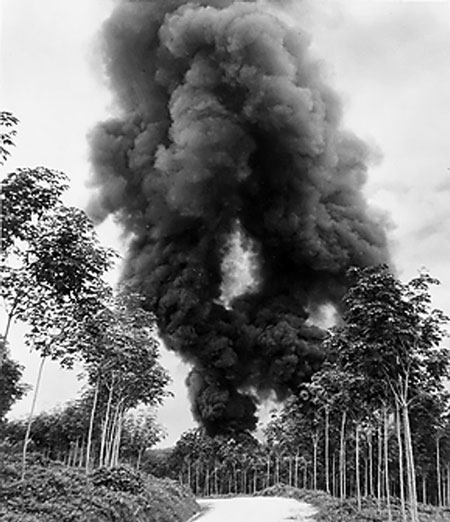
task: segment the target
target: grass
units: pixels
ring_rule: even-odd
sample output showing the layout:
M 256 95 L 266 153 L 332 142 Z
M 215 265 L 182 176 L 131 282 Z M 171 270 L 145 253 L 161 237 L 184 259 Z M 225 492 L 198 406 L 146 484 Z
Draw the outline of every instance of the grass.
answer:
M 314 505 L 318 511 L 314 518 L 315 522 L 384 522 L 388 520 L 387 509 L 385 503 L 381 503 L 380 507 L 375 499 L 364 498 L 362 502 L 362 508 L 359 512 L 356 499 L 353 498 L 342 501 L 322 491 L 315 491 L 300 489 L 280 484 L 266 489 L 255 494 L 257 495 L 268 496 L 279 496 L 293 498 Z M 450 522 L 450 508 L 438 508 L 427 505 L 419 504 L 419 517 L 421 522 Z M 392 501 L 393 522 L 401 522 L 401 515 L 400 506 L 397 501 Z
M 20 466 L 17 458 L 8 457 L 4 462 L 0 474 L 0 521 L 5 522 L 123 522 L 184 522 L 196 513 L 200 508 L 189 490 L 168 479 L 159 479 L 136 472 L 129 468 L 119 468 L 111 470 L 99 470 L 87 478 L 81 470 L 67 468 L 62 465 L 46 462 L 39 458 L 31 459 L 24 482 L 20 482 Z

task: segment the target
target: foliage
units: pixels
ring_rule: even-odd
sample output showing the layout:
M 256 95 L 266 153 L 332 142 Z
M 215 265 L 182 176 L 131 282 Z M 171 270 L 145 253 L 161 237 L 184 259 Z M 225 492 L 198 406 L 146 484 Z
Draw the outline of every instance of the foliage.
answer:
M 62 173 L 39 167 L 35 169 L 20 169 L 7 175 L 1 182 L 3 196 L 2 275 L 1 293 L 7 318 L 4 336 L 7 340 L 11 323 L 18 320 L 31 326 L 25 341 L 44 355 L 60 360 L 61 364 L 70 366 L 74 358 L 80 355 L 79 333 L 86 319 L 94 313 L 109 290 L 101 277 L 112 264 L 115 255 L 112 250 L 102 247 L 99 242 L 92 223 L 83 211 L 63 205 L 61 196 L 67 187 L 67 177 Z M 0 366 L 7 352 L 4 348 L 0 354 Z
M 1 367 L 0 365 L 0 395 L 1 399 L 0 406 L 0 424 L 1 424 L 5 416 L 11 408 L 14 403 L 22 397 L 27 390 L 28 386 L 20 382 L 22 375 L 23 367 L 15 361 L 7 357 Z M 2 341 L 0 338 L 0 344 Z
M 44 467 L 37 465 L 30 465 L 28 477 L 25 482 L 20 483 L 20 468 L 15 459 L 10 457 L 0 471 L 0 518 L 6 522 L 41 522 L 45 521 L 74 522 L 104 522 L 128 520 L 130 522 L 184 522 L 199 509 L 193 497 L 187 490 L 167 480 L 161 480 L 123 469 L 104 472 L 100 472 L 92 478 L 86 477 L 78 471 L 55 465 Z M 129 485 L 140 484 L 139 491 Z
M 100 468 L 94 471 L 91 477 L 92 483 L 96 486 L 104 486 L 114 491 L 131 492 L 129 493 L 137 494 L 142 493 L 145 487 L 145 484 L 142 476 L 130 468 L 129 468 L 123 466 L 110 469 L 104 468 Z
M 166 450 L 151 450 L 144 455 L 142 469 L 160 476 L 168 476 L 190 486 L 195 494 L 207 496 L 212 495 L 243 494 L 251 493 L 257 488 L 267 484 L 268 478 L 265 471 L 268 458 L 273 461 L 270 448 L 261 444 L 252 436 L 248 434 L 242 434 L 238 436 L 208 436 L 203 428 L 194 428 L 183 433 L 174 448 Z M 273 473 L 268 479 L 273 483 Z
M 30 448 L 35 451 L 54 461 L 62 461 L 74 467 L 83 467 L 86 459 L 87 440 L 92 402 L 92 390 L 87 389 L 80 399 L 68 403 L 51 411 L 41 412 L 33 417 L 30 432 Z M 126 418 L 121 431 L 120 451 L 121 461 L 137 467 L 137 460 L 143 456 L 137 452 L 143 452 L 158 442 L 162 435 L 162 428 L 157 424 L 153 411 L 150 415 L 145 409 L 140 409 L 134 414 L 129 414 Z M 27 427 L 27 420 L 11 420 L 5 423 L 2 436 L 10 444 L 18 448 L 23 440 Z M 104 405 L 98 407 L 92 435 L 92 445 L 97 453 L 100 447 L 102 430 L 101 425 L 105 411 Z
M 138 297 L 123 290 L 104 302 L 104 305 L 92 319 L 86 331 L 88 335 L 84 357 L 89 383 L 94 386 L 98 380 L 105 386 L 108 392 L 112 391 L 116 402 L 122 401 L 126 409 L 134 408 L 140 403 L 151 405 L 159 404 L 167 394 L 165 388 L 169 381 L 169 376 L 159 363 L 159 341 L 157 337 L 155 316 L 141 308 Z
M 14 139 L 17 133 L 16 127 L 19 121 L 13 114 L 7 111 L 1 111 L 0 114 L 0 165 L 3 165 L 10 154 L 10 149 L 14 144 Z
M 142 410 L 134 416 L 130 410 L 139 405 L 155 406 L 167 395 L 166 386 L 169 380 L 168 374 L 159 363 L 159 346 L 153 316 L 139 308 L 135 296 L 123 292 L 118 295 L 104 297 L 102 305 L 92 314 L 73 327 L 77 331 L 70 337 L 78 342 L 78 348 L 84 360 L 89 384 L 81 398 L 51 412 L 45 412 L 33 417 L 29 433 L 33 447 L 54 459 L 62 459 L 73 465 L 85 462 L 88 467 L 92 465 L 117 465 L 121 452 L 125 460 L 138 466 L 143 452 L 161 439 L 163 432 L 156 422 L 154 413 Z M 8 423 L 5 435 L 16 442 L 25 434 L 26 422 L 17 421 Z M 62 360 L 67 360 L 75 348 L 67 347 Z
M 132 460 L 135 464 L 136 468 L 139 469 L 144 452 L 162 440 L 165 435 L 165 431 L 161 425 L 156 421 L 156 413 L 153 409 L 145 408 L 139 408 L 134 411 L 131 411 L 126 414 L 124 420 L 121 451 L 122 457 L 128 461 Z
M 316 473 L 319 488 L 357 495 L 361 502 L 361 492 L 383 498 L 386 494 L 385 481 L 388 474 L 392 495 L 402 495 L 401 473 L 406 471 L 412 482 L 405 481 L 410 495 L 416 490 L 421 498 L 435 503 L 442 502 L 437 495 L 439 482 L 442 489 L 450 462 L 450 447 L 448 438 L 450 399 L 443 382 L 448 373 L 450 358 L 448 350 L 442 346 L 447 318 L 441 311 L 432 308 L 429 287 L 438 282 L 424 272 L 406 284 L 401 282 L 384 266 L 353 270 L 350 275 L 353 282 L 344 300 L 343 322 L 331 331 L 324 344 L 325 360 L 320 370 L 313 375 L 310 383 L 303 385 L 298 394 L 286 400 L 281 411 L 276 414 L 264 431 L 275 452 L 281 453 L 280 463 L 282 479 L 292 484 L 282 459 L 300 455 L 306 482 L 313 485 Z M 421 483 L 415 488 L 411 475 L 417 476 Z M 401 435 L 402 446 L 398 442 L 397 424 Z M 399 469 L 405 459 L 407 466 Z
M 67 403 L 64 407 L 58 407 L 51 411 L 44 411 L 32 417 L 30 436 L 30 443 L 36 452 L 38 451 L 52 459 L 60 458 L 68 453 L 77 440 L 80 441 L 86 436 L 88 430 L 90 406 L 87 402 L 85 397 L 78 400 Z M 25 434 L 27 426 L 27 420 L 15 419 L 6 423 L 4 432 L 5 438 L 14 444 L 19 444 Z
M 83 353 L 88 381 L 94 391 L 91 412 L 91 420 L 101 415 L 102 431 L 98 461 L 99 466 L 112 466 L 118 464 L 120 444 L 126 415 L 129 410 L 141 404 L 148 406 L 159 404 L 168 394 L 166 387 L 169 381 L 169 376 L 159 363 L 159 344 L 154 316 L 141 308 L 139 297 L 122 288 L 118 293 L 105 300 L 103 306 L 82 331 L 86 348 Z M 89 448 L 87 458 L 90 467 L 92 454 Z M 91 434 L 87 445 L 91 446 Z
M 3 254 L 9 254 L 14 247 L 19 248 L 19 242 L 31 242 L 39 233 L 40 221 L 43 216 L 54 208 L 61 205 L 61 196 L 68 187 L 68 177 L 62 172 L 42 167 L 34 168 L 21 168 L 14 172 L 8 174 L 2 181 L 1 187 L 2 191 L 2 250 Z
M 431 308 L 431 296 L 428 287 L 440 283 L 424 272 L 404 285 L 385 266 L 362 269 L 354 269 L 351 273 L 354 281 L 345 298 L 344 326 L 336 331 L 336 342 L 345 368 L 350 368 L 355 373 L 363 375 L 367 384 L 380 395 L 401 395 L 407 378 L 409 388 L 422 391 L 442 388 L 442 379 L 448 376 L 450 356 L 449 351 L 440 344 L 446 334 L 444 326 L 449 320 L 442 311 Z M 380 383 L 384 384 L 384 389 L 380 389 Z

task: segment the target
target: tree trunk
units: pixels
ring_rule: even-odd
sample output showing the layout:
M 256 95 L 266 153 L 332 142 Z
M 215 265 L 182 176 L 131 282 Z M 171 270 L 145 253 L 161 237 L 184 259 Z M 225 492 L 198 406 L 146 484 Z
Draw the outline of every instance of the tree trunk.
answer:
M 188 480 L 188 484 L 189 488 L 192 488 L 192 486 L 191 465 L 190 460 L 188 460 L 187 465 L 188 465 L 187 476 Z
M 412 522 L 419 522 L 417 500 L 416 487 L 415 470 L 413 452 L 409 419 L 409 415 L 408 406 L 406 400 L 402 400 L 402 414 L 404 427 L 406 459 L 407 465 L 409 498 L 411 509 L 411 514 Z
M 142 459 L 143 453 L 144 453 L 144 449 L 142 446 L 138 451 L 138 456 L 136 464 L 136 470 L 139 471 Z
M 87 475 L 89 473 L 90 469 L 91 451 L 92 441 L 94 422 L 98 398 L 99 386 L 100 376 L 97 379 L 91 411 L 90 418 L 88 436 L 87 441 L 85 469 Z
M 337 497 L 337 493 L 336 474 L 336 455 L 337 454 L 333 453 L 332 464 L 332 493 L 334 497 Z
M 214 462 L 214 489 L 217 496 L 219 493 L 219 479 L 218 475 L 219 471 L 217 464 L 217 462 Z
M 79 448 L 80 441 L 80 438 L 78 437 L 76 438 L 73 457 L 71 465 L 74 466 L 78 465 L 77 464 L 77 460 L 79 455 L 80 446 Z
M 113 461 L 112 465 L 116 468 L 119 464 L 120 448 L 121 441 L 124 413 L 123 408 L 121 405 L 118 407 L 119 411 L 116 426 L 116 432 L 114 441 L 113 454 Z
M 364 497 L 368 497 L 369 493 L 368 489 L 369 479 L 369 469 L 368 458 L 363 457 L 364 465 L 364 494 L 363 492 Z
M 346 495 L 346 471 L 345 466 L 346 468 L 345 457 L 345 436 L 346 414 L 345 410 L 342 415 L 341 427 L 340 434 L 340 459 L 339 466 L 340 498 L 341 500 L 345 499 Z
M 450 506 L 450 464 L 447 464 L 447 469 L 446 467 L 447 475 L 447 496 L 446 505 L 449 506 Z
M 297 489 L 298 487 L 298 480 L 299 462 L 299 457 L 298 450 L 295 456 L 295 460 L 294 475 L 294 484 Z
M 289 453 L 288 460 L 288 483 L 291 488 L 293 484 L 293 473 L 292 458 L 290 454 Z
M 427 502 L 427 492 L 426 481 L 426 477 L 425 473 L 422 477 L 422 501 L 425 505 Z
M 122 416 L 122 402 L 120 399 L 117 405 L 112 424 L 111 429 L 110 437 L 108 445 L 107 458 L 106 460 L 109 467 L 114 467 L 117 465 L 121 434 Z
M 205 496 L 208 497 L 210 492 L 209 491 L 209 465 L 207 465 L 205 478 L 204 493 Z
M 450 506 L 450 464 L 447 464 L 447 506 Z
M 382 494 L 382 430 L 381 426 L 378 426 L 377 429 L 378 440 L 377 449 L 378 450 L 377 457 L 378 468 L 377 471 L 377 497 L 379 505 L 381 500 Z
M 71 463 L 73 452 L 73 442 L 70 442 L 68 449 L 65 454 L 65 456 L 64 463 L 66 467 L 68 467 L 72 464 Z
M 398 447 L 398 454 L 399 476 L 399 487 L 400 501 L 402 517 L 402 522 L 407 522 L 407 518 L 405 501 L 404 486 L 403 452 L 403 447 L 401 429 L 401 421 L 400 410 L 397 405 L 396 412 L 396 428 Z
M 120 402 L 116 406 L 114 413 L 111 420 L 109 428 L 107 432 L 105 450 L 104 464 L 109 468 L 113 467 L 114 452 L 115 446 L 115 441 L 117 432 L 119 411 L 120 409 Z
M 369 495 L 372 496 L 374 495 L 374 486 L 373 465 L 373 451 L 372 432 L 370 429 L 368 436 L 368 440 L 369 462 Z
M 313 437 L 313 489 L 317 491 L 317 462 L 318 444 L 319 440 L 317 434 L 314 434 Z
M 7 356 L 7 343 L 11 326 L 15 311 L 19 301 L 20 294 L 17 294 L 11 309 L 8 314 L 7 317 L 6 325 L 2 340 L 0 340 L 0 371 L 2 367 Z
M 22 458 L 22 462 L 21 481 L 23 482 L 25 477 L 27 449 L 29 442 L 31 429 L 35 407 L 42 376 L 43 368 L 46 358 L 45 356 L 42 356 L 40 362 L 36 384 L 34 391 L 31 409 L 30 410 L 28 419 L 27 428 L 23 444 Z
M 196 461 L 195 472 L 195 495 L 198 495 L 199 491 L 199 469 L 200 465 L 198 460 Z
M 386 501 L 387 505 L 388 515 L 388 521 L 392 522 L 392 514 L 390 492 L 389 467 L 389 450 L 388 427 L 388 415 L 387 408 L 384 406 L 383 410 L 384 442 L 384 459 L 385 481 Z
M 437 491 L 437 503 L 438 507 L 442 507 L 443 504 L 442 499 L 442 480 L 441 476 L 440 453 L 440 439 L 438 435 L 436 438 L 436 469 Z
M 325 465 L 325 489 L 328 494 L 330 494 L 330 480 L 329 473 L 330 475 L 329 464 L 329 410 L 327 406 L 325 409 L 325 449 L 324 453 Z
M 109 392 L 108 400 L 105 415 L 103 422 L 103 426 L 101 440 L 99 462 L 99 467 L 103 466 L 105 461 L 105 451 L 106 447 L 108 430 L 109 426 L 109 418 L 111 406 L 114 387 L 114 378 L 113 378 Z
M 360 472 L 360 456 L 359 449 L 360 427 L 359 422 L 356 422 L 355 435 L 355 473 L 356 485 L 357 501 L 358 511 L 361 511 L 362 506 L 361 501 L 361 495 Z
M 85 436 L 84 434 L 82 438 L 80 452 L 78 462 L 78 468 L 82 468 L 83 467 L 85 448 L 86 441 L 85 440 Z

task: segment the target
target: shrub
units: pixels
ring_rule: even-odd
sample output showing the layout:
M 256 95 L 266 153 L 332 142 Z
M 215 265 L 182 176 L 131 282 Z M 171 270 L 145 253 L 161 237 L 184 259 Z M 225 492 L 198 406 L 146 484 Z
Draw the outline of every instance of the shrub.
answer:
M 9 456 L 0 472 L 0 521 L 5 522 L 123 522 L 184 522 L 200 509 L 190 491 L 169 480 L 162 480 L 136 472 L 130 468 L 100 469 L 87 478 L 79 469 L 67 468 L 60 464 L 52 464 L 48 463 L 44 466 L 33 463 L 28 466 L 25 480 L 20 482 L 20 466 L 19 459 Z
M 315 491 L 304 489 L 300 489 L 282 484 L 278 484 L 255 493 L 258 496 L 275 496 L 293 498 L 300 501 L 309 503 L 313 505 L 318 509 L 318 513 L 314 517 L 315 522 L 360 522 L 364 521 L 377 522 L 385 522 L 388 518 L 387 508 L 384 500 L 380 501 L 380 506 L 374 498 L 364 498 L 362 501 L 362 509 L 359 511 L 357 507 L 357 502 L 355 498 L 346 499 L 342 501 L 322 491 Z M 439 509 L 432 506 L 419 504 L 419 520 L 422 522 L 450 522 L 450 509 L 443 508 Z M 400 522 L 402 518 L 399 503 L 397 499 L 391 499 L 392 506 L 393 522 Z
M 141 474 L 138 473 L 131 468 L 127 467 L 118 467 L 113 469 L 103 468 L 95 470 L 91 477 L 92 482 L 94 486 L 104 486 L 111 490 L 116 491 L 128 492 L 138 494 L 144 490 L 144 481 Z

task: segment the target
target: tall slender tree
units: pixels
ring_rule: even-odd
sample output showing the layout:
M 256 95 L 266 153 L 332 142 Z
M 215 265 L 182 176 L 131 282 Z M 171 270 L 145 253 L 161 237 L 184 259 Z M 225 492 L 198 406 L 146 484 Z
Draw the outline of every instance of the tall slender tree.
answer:
M 399 281 L 386 266 L 352 270 L 353 282 L 345 298 L 344 326 L 336 331 L 336 339 L 346 370 L 363 375 L 368 387 L 374 394 L 374 399 L 383 399 L 386 408 L 398 406 L 401 416 L 405 450 L 409 501 L 411 506 L 411 518 L 413 522 L 418 521 L 416 476 L 411 429 L 410 414 L 411 402 L 415 396 L 442 389 L 442 380 L 448 373 L 450 359 L 448 350 L 440 346 L 445 334 L 444 326 L 448 318 L 439 310 L 432 309 L 429 286 L 438 282 L 424 273 L 405 284 Z

